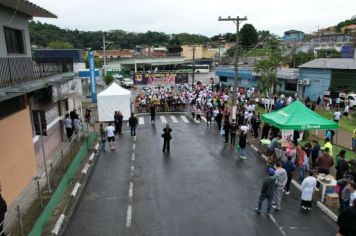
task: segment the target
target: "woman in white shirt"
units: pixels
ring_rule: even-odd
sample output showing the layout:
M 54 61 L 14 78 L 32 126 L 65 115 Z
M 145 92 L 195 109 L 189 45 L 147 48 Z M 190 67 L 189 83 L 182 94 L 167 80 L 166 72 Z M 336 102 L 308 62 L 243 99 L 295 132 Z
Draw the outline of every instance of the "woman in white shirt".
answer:
M 311 210 L 312 204 L 312 196 L 317 183 L 317 181 L 315 177 L 312 175 L 314 175 L 313 171 L 309 171 L 309 176 L 303 180 L 301 188 L 302 188 L 301 205 L 302 209 L 307 210 Z

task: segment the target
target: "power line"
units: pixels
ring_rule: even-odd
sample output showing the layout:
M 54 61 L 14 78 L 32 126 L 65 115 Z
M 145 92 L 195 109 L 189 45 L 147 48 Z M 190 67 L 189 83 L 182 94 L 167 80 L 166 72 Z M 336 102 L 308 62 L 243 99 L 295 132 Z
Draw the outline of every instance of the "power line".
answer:
M 235 108 L 237 99 L 237 93 L 236 88 L 237 90 L 238 71 L 238 54 L 239 38 L 238 36 L 239 32 L 239 28 L 240 22 L 248 20 L 247 19 L 247 17 L 241 18 L 238 16 L 235 18 L 231 18 L 230 16 L 227 18 L 223 18 L 220 16 L 218 20 L 219 21 L 233 21 L 236 25 L 236 38 L 234 58 L 235 75 L 233 89 L 233 105 Z

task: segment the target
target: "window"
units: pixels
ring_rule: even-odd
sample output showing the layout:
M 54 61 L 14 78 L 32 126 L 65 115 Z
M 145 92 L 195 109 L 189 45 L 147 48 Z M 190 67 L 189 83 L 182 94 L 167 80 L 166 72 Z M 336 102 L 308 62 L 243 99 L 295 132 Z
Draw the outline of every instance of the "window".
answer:
M 6 27 L 4 27 L 5 38 L 7 50 L 8 55 L 9 54 L 25 54 L 25 47 L 24 43 L 23 32 L 20 30 L 15 29 Z

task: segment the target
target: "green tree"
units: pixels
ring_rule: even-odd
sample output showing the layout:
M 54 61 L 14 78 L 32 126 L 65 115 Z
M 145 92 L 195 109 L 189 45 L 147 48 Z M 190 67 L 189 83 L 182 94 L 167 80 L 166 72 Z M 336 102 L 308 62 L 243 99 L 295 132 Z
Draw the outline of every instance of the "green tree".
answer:
M 258 40 L 258 34 L 255 28 L 252 24 L 244 24 L 239 33 L 240 40 L 240 44 L 244 47 L 246 48 L 249 47 L 254 47 L 256 44 Z
M 319 58 L 340 58 L 341 54 L 342 53 L 338 52 L 334 49 L 330 50 L 332 51 L 328 51 L 324 50 L 318 51 L 317 56 Z
M 112 82 L 114 79 L 115 78 L 111 75 L 105 75 L 104 77 L 104 81 L 106 85 L 109 85 L 111 82 L 112 84 Z
M 290 65 L 291 67 L 295 67 L 295 68 L 302 64 L 303 64 L 309 61 L 314 59 L 314 55 L 313 51 L 309 51 L 311 52 L 299 52 L 295 54 L 293 54 L 292 59 Z
M 277 82 L 277 70 L 281 63 L 282 59 L 280 55 L 278 54 L 272 54 L 268 59 L 264 59 L 260 60 L 255 64 L 254 71 L 259 75 L 259 79 L 258 81 L 259 87 L 262 91 L 265 96 L 270 97 L 273 95 L 275 86 L 276 86 Z M 271 108 L 270 106 L 269 111 Z
M 49 42 L 48 47 L 52 49 L 72 49 L 73 47 L 73 45 L 71 43 L 63 41 L 55 40 L 57 41 L 53 41 Z

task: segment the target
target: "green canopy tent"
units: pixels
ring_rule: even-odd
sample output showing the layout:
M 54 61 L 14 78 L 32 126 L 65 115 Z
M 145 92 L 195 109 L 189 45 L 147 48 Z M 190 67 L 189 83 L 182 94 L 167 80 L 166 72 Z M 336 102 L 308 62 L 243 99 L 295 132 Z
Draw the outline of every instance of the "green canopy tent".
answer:
M 337 123 L 327 119 L 314 112 L 308 108 L 301 102 L 297 100 L 284 108 L 277 111 L 272 112 L 263 114 L 261 119 L 265 122 L 278 128 L 281 130 L 318 130 L 335 129 L 338 127 Z

